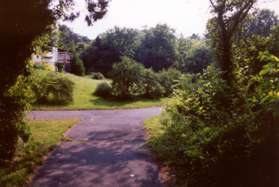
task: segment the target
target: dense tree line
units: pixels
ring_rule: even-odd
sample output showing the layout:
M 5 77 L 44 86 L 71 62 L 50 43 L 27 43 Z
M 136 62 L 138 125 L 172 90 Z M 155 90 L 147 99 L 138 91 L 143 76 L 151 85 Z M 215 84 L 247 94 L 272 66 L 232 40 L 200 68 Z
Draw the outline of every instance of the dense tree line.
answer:
M 56 33 L 54 37 L 58 38 L 57 45 L 58 48 L 62 50 L 69 51 L 67 52 L 73 53 L 78 55 L 82 53 L 91 43 L 91 41 L 88 37 L 79 35 L 74 32 L 68 27 L 65 25 L 59 25 Z
M 176 68 L 184 72 L 195 73 L 202 72 L 205 67 L 213 61 L 212 51 L 209 48 L 205 39 L 202 39 L 194 35 L 194 37 L 186 38 L 182 37 L 178 38 L 173 29 L 166 25 L 156 25 L 155 27 L 143 30 L 139 30 L 124 28 L 120 28 L 116 27 L 100 35 L 94 40 L 92 44 L 81 56 L 84 62 L 87 72 L 101 72 L 107 75 L 112 69 L 112 65 L 120 61 L 121 57 L 126 56 L 142 64 L 147 68 L 151 68 L 155 71 L 159 71 L 165 69 L 171 68 Z
M 139 33 L 137 30 L 124 28 L 122 29 L 117 27 L 111 30 L 110 30 L 103 34 L 102 34 L 95 39 L 90 48 L 87 49 L 81 56 L 84 62 L 87 72 L 100 72 L 106 74 L 112 70 L 113 64 L 119 61 L 122 56 L 126 56 L 131 58 L 135 58 L 136 49 L 138 48 L 140 39 Z

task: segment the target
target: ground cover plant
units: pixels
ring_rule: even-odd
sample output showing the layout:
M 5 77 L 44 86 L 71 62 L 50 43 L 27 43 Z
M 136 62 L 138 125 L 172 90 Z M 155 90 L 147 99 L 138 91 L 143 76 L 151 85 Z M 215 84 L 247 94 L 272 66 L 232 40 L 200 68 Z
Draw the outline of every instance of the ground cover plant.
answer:
M 35 168 L 40 165 L 43 161 L 43 157 L 47 155 L 63 138 L 64 132 L 80 121 L 77 119 L 67 119 L 65 120 L 29 120 L 27 123 L 31 133 L 30 140 L 26 143 L 20 142 L 17 144 L 16 155 L 10 166 L 4 169 L 0 169 L 0 182 L 1 186 L 23 186 L 29 183 Z

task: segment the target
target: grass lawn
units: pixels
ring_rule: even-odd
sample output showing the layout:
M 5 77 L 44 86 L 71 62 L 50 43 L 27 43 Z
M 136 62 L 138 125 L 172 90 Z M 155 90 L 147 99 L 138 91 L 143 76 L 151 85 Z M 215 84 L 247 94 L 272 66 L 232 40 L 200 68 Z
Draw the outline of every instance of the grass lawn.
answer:
M 161 141 L 162 136 L 165 131 L 165 127 L 161 124 L 160 120 L 160 116 L 155 116 L 144 121 L 144 127 L 147 133 L 148 137 L 147 144 L 156 157 L 160 160 L 160 157 L 163 155 L 160 153 L 164 152 L 165 146 Z
M 144 121 L 144 127 L 148 134 L 149 138 L 150 139 L 151 139 L 155 138 L 159 136 L 163 133 L 164 133 L 164 129 L 161 123 L 160 122 L 160 118 L 159 116 L 155 116 L 155 117 L 150 118 Z
M 32 109 L 39 110 L 75 110 L 98 109 L 109 109 L 132 108 L 139 108 L 155 106 L 162 106 L 167 100 L 166 98 L 162 99 L 143 99 L 131 101 L 117 101 L 104 99 L 100 97 L 94 96 L 93 94 L 98 84 L 105 80 L 94 80 L 89 77 L 81 77 L 70 74 L 65 74 L 66 78 L 67 77 L 75 83 L 74 94 L 74 99 L 73 103 L 65 106 L 57 106 L 35 105 Z M 47 72 L 45 71 L 39 71 L 35 73 L 46 74 Z
M 43 157 L 47 155 L 60 141 L 63 137 L 64 132 L 80 121 L 77 119 L 69 119 L 65 120 L 57 120 L 33 121 L 29 121 L 29 124 L 32 135 L 28 143 L 24 145 L 20 141 L 17 148 L 17 153 L 15 158 L 13 162 L 9 168 L 0 169 L 0 186 L 23 186 L 27 184 L 31 177 L 35 167 L 41 164 L 43 160 Z

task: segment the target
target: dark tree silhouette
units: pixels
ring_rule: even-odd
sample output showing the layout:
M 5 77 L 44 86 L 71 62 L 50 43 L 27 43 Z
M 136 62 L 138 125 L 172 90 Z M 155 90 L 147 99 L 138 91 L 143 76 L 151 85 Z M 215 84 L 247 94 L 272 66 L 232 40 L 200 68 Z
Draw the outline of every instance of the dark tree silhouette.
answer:
M 176 59 L 176 38 L 174 29 L 171 28 L 167 25 L 161 25 L 159 24 L 154 27 L 149 29 L 145 31 L 145 35 L 141 44 L 136 54 L 136 60 L 141 63 L 147 68 L 151 68 L 156 71 L 160 71 L 160 70 L 169 68 L 169 67 L 173 66 Z
M 112 70 L 113 64 L 120 61 L 122 56 L 126 56 L 131 58 L 135 58 L 135 53 L 137 49 L 140 44 L 140 31 L 133 29 L 116 27 L 104 33 L 99 35 L 88 49 L 83 52 L 81 56 L 85 64 L 86 70 L 88 72 L 100 72 L 108 76 L 108 72 Z
M 48 31 L 50 25 L 54 23 L 57 19 L 71 20 L 78 16 L 78 12 L 65 13 L 65 10 L 74 4 L 74 0 L 59 0 L 56 5 L 52 0 L 31 0 L 17 1 L 3 0 L 0 4 L 0 51 L 1 55 L 0 82 L 0 166 L 13 157 L 15 150 L 15 146 L 21 131 L 19 130 L 24 127 L 19 127 L 24 116 L 24 110 L 26 106 L 24 95 L 14 91 L 12 88 L 16 83 L 20 75 L 27 74 L 27 59 L 32 55 L 32 42 L 38 37 L 47 31 Z M 103 17 L 107 11 L 108 0 L 86 0 L 88 7 L 88 13 L 85 19 L 89 25 Z

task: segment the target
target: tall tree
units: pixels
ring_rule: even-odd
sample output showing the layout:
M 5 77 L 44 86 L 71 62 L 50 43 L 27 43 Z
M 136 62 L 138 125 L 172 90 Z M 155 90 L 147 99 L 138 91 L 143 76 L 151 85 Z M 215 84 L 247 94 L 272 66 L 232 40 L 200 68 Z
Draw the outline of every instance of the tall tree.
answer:
M 116 27 L 98 36 L 89 48 L 82 54 L 82 58 L 86 67 L 86 71 L 97 71 L 101 72 L 105 74 L 112 70 L 113 63 L 119 62 L 122 56 L 126 56 L 131 58 L 135 58 L 135 53 L 137 49 L 140 44 L 140 35 L 139 31 L 134 29 Z
M 276 16 L 275 12 L 268 9 L 257 9 L 254 11 L 246 17 L 247 18 L 243 21 L 242 28 L 240 31 L 243 35 L 242 36 L 243 40 L 244 39 L 251 36 L 256 35 L 263 37 L 266 37 L 270 35 L 273 28 L 274 27 L 278 24 L 279 24 L 279 20 L 277 14 Z
M 17 141 L 20 134 L 20 125 L 24 116 L 25 103 L 24 98 L 25 95 L 18 92 L 22 90 L 17 83 L 21 75 L 27 74 L 27 59 L 32 55 L 32 42 L 49 29 L 49 25 L 53 24 L 57 19 L 62 18 L 68 20 L 74 19 L 79 14 L 75 13 L 66 14 L 65 10 L 74 4 L 74 0 L 61 0 L 53 2 L 52 0 L 32 0 L 16 1 L 3 0 L 0 4 L 0 55 L 1 53 L 0 88 L 0 166 L 1 166 L 12 158 L 14 154 Z M 86 0 L 88 7 L 88 13 L 85 18 L 89 25 L 96 21 L 104 16 L 107 10 L 108 0 Z M 17 91 L 15 91 L 15 87 L 19 87 Z
M 240 25 L 247 15 L 250 10 L 256 2 L 258 0 L 209 0 L 212 8 L 212 12 L 216 15 L 212 20 L 211 24 L 211 32 L 215 31 L 216 35 L 213 39 L 216 47 L 218 63 L 220 68 L 222 72 L 222 78 L 226 81 L 229 86 L 233 86 L 233 65 L 232 44 L 232 40 Z
M 147 30 L 146 29 L 144 38 L 137 52 L 137 61 L 138 61 L 144 64 L 144 66 L 148 68 L 152 68 L 153 70 L 157 71 L 161 70 L 165 68 L 169 68 L 170 66 L 174 65 L 176 58 L 176 40 L 175 31 L 168 26 L 166 25 L 158 25 L 153 28 Z
M 274 47 L 275 46 L 273 42 L 271 42 L 274 37 L 273 33 L 276 26 L 278 25 L 279 21 L 277 16 L 274 12 L 267 9 L 255 9 L 254 11 L 247 15 L 243 22 L 237 32 L 233 40 L 233 52 L 236 57 L 235 62 L 242 70 L 246 70 L 240 74 L 247 77 L 258 74 L 262 69 L 265 64 L 258 58 L 260 52 L 264 51 L 268 51 L 274 55 L 278 54 L 278 48 Z
M 57 36 L 58 44 L 58 48 L 69 52 L 71 53 L 80 54 L 84 51 L 87 46 L 88 48 L 91 42 L 91 41 L 88 37 L 84 36 L 80 36 L 80 35 L 73 32 L 70 28 L 65 25 L 59 25 L 58 27 Z
M 213 55 L 212 51 L 207 44 L 207 40 L 204 39 L 191 36 L 190 38 L 184 38 L 182 37 L 178 39 L 177 44 L 177 53 L 176 64 L 176 68 L 183 72 L 188 73 L 201 73 L 207 66 L 213 62 Z

